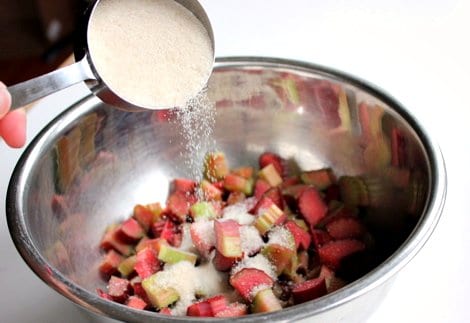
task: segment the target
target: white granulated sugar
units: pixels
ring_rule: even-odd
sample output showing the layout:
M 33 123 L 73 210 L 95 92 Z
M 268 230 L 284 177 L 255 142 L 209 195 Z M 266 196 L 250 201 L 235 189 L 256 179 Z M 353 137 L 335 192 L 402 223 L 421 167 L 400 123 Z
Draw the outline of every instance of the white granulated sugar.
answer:
M 253 299 L 255 298 L 257 293 L 261 291 L 272 287 L 270 285 L 262 284 L 261 284 L 255 287 L 250 291 L 250 295 L 251 299 Z
M 183 161 L 187 168 L 190 177 L 197 181 L 201 181 L 204 158 L 207 152 L 215 150 L 216 144 L 213 135 L 213 130 L 215 126 L 216 111 L 215 106 L 209 99 L 207 95 L 207 89 L 205 89 L 197 95 L 189 100 L 185 106 L 176 109 L 176 127 L 180 128 L 180 133 L 184 140 L 184 144 L 183 151 L 180 152 Z
M 255 253 L 261 249 L 264 245 L 263 239 L 261 237 L 258 230 L 253 226 L 242 225 L 240 229 L 240 234 L 241 246 L 242 250 L 245 254 L 250 255 Z
M 213 50 L 210 38 L 202 23 L 187 9 L 174 0 L 141 0 L 137 1 L 119 0 L 102 0 L 91 16 L 88 28 L 88 45 L 94 67 L 106 85 L 125 100 L 139 106 L 150 108 L 181 106 L 203 88 L 212 70 L 213 60 Z
M 256 217 L 250 214 L 249 215 L 247 208 L 247 204 L 242 202 L 225 207 L 223 210 L 223 213 L 222 218 L 225 220 L 231 219 L 236 221 L 237 222 L 241 225 L 248 225 L 252 224 Z
M 227 279 L 226 274 L 220 273 L 215 269 L 211 263 L 208 263 L 199 267 L 195 267 L 190 263 L 186 261 L 182 261 L 172 265 L 166 264 L 164 270 L 156 273 L 156 285 L 161 288 L 174 288 L 178 293 L 180 298 L 176 303 L 172 310 L 172 315 L 186 315 L 186 309 L 196 298 L 196 294 L 201 294 L 209 296 L 225 292 L 228 288 L 226 282 Z
M 178 249 L 183 251 L 190 252 L 196 252 L 196 249 L 191 238 L 190 229 L 190 225 L 189 223 L 185 223 L 183 224 L 182 225 L 182 240 L 180 245 Z
M 287 248 L 295 250 L 295 241 L 290 231 L 285 228 L 281 226 L 276 226 L 269 232 L 268 237 L 268 243 L 271 244 L 277 244 Z
M 198 221 L 191 224 L 193 226 L 193 230 L 195 230 L 198 234 L 204 244 L 210 246 L 214 246 L 216 241 L 215 234 L 214 225 L 214 221 L 201 220 L 203 221 Z
M 252 257 L 246 257 L 235 266 L 232 270 L 232 275 L 236 273 L 245 268 L 254 268 L 263 271 L 276 281 L 277 277 L 275 269 L 269 260 L 265 256 L 261 254 L 257 254 L 256 256 Z

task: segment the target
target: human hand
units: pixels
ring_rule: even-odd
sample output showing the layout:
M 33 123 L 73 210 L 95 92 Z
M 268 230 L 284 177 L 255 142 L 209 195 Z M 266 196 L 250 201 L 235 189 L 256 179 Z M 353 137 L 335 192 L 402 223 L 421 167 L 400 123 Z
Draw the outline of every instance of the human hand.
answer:
M 10 112 L 11 100 L 11 96 L 6 87 L 1 81 L 0 84 L 0 135 L 9 146 L 13 148 L 19 148 L 25 145 L 26 139 L 26 112 L 22 109 L 18 109 Z

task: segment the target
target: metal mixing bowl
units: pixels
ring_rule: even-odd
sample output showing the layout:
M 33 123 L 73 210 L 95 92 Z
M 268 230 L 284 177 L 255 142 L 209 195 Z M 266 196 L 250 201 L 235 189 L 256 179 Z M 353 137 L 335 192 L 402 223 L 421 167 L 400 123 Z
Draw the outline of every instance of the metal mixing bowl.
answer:
M 362 207 L 376 239 L 377 261 L 363 272 L 349 285 L 320 299 L 268 314 L 243 317 L 239 321 L 296 321 L 307 318 L 313 322 L 363 321 L 377 306 L 390 286 L 394 276 L 422 247 L 436 226 L 445 200 L 446 178 L 443 160 L 438 148 L 418 122 L 400 104 L 373 86 L 342 73 L 314 65 L 284 60 L 259 58 L 224 58 L 217 61 L 208 92 L 217 107 L 215 134 L 217 146 L 224 151 L 232 165 L 256 164 L 257 156 L 263 151 L 273 151 L 307 169 L 329 166 L 339 175 L 360 175 L 368 189 L 369 199 Z M 196 321 L 194 318 L 160 316 L 149 311 L 138 311 L 99 298 L 94 290 L 105 285 L 96 269 L 101 257 L 98 245 L 106 226 L 128 216 L 136 203 L 165 202 L 170 179 L 191 175 L 185 155 L 185 136 L 170 116 L 156 112 L 128 113 L 111 108 L 89 95 L 52 121 L 29 146 L 16 167 L 9 186 L 7 201 L 8 225 L 17 248 L 26 262 L 39 277 L 61 294 L 90 311 L 120 320 L 141 322 Z

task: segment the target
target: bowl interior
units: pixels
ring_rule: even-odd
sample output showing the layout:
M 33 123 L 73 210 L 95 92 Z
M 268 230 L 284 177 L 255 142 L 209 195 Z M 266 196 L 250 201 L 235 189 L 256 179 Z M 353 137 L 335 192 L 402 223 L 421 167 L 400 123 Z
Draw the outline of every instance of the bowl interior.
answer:
M 229 60 L 218 62 L 208 87 L 208 95 L 216 107 L 213 140 L 209 140 L 204 130 L 211 122 L 195 121 L 185 132 L 181 129 L 178 116 L 171 112 L 128 113 L 108 107 L 93 97 L 86 97 L 48 126 L 23 156 L 10 189 L 9 223 L 15 242 L 23 256 L 35 272 L 61 293 L 88 307 L 100 301 L 93 296 L 97 287 L 103 287 L 105 283 L 98 274 L 97 268 L 102 256 L 98 246 L 106 227 L 129 216 L 136 203 L 165 202 L 171 179 L 177 177 L 195 177 L 194 166 L 199 167 L 206 148 L 225 151 L 231 165 L 257 165 L 257 158 L 262 152 L 272 151 L 289 160 L 289 167 L 305 170 L 331 167 L 337 175 L 360 176 L 368 197 L 361 207 L 371 231 L 376 239 L 376 254 L 362 267 L 348 272 L 352 279 L 358 278 L 387 260 L 408 238 L 424 215 L 433 182 L 428 151 L 411 118 L 397 104 L 364 84 L 321 68 L 276 61 L 257 61 Z M 203 140 L 201 151 L 186 143 L 188 132 Z

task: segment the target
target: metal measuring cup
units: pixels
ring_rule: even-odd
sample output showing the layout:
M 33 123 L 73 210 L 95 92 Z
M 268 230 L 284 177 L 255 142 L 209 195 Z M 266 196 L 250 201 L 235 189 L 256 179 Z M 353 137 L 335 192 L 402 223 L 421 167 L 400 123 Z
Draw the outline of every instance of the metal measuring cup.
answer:
M 93 59 L 88 47 L 88 36 L 89 32 L 88 27 L 90 19 L 102 0 L 96 0 L 86 11 L 77 33 L 74 52 L 76 63 L 49 73 L 15 85 L 8 87 L 12 100 L 11 110 L 13 110 L 24 106 L 46 96 L 64 89 L 73 85 L 84 81 L 93 93 L 101 99 L 102 101 L 115 107 L 129 111 L 156 110 L 174 108 L 169 106 L 155 107 L 141 107 L 127 101 L 112 90 L 100 76 L 93 63 Z M 189 10 L 202 24 L 205 28 L 211 41 L 213 57 L 214 61 L 214 37 L 212 28 L 208 17 L 204 9 L 197 0 L 173 0 Z

